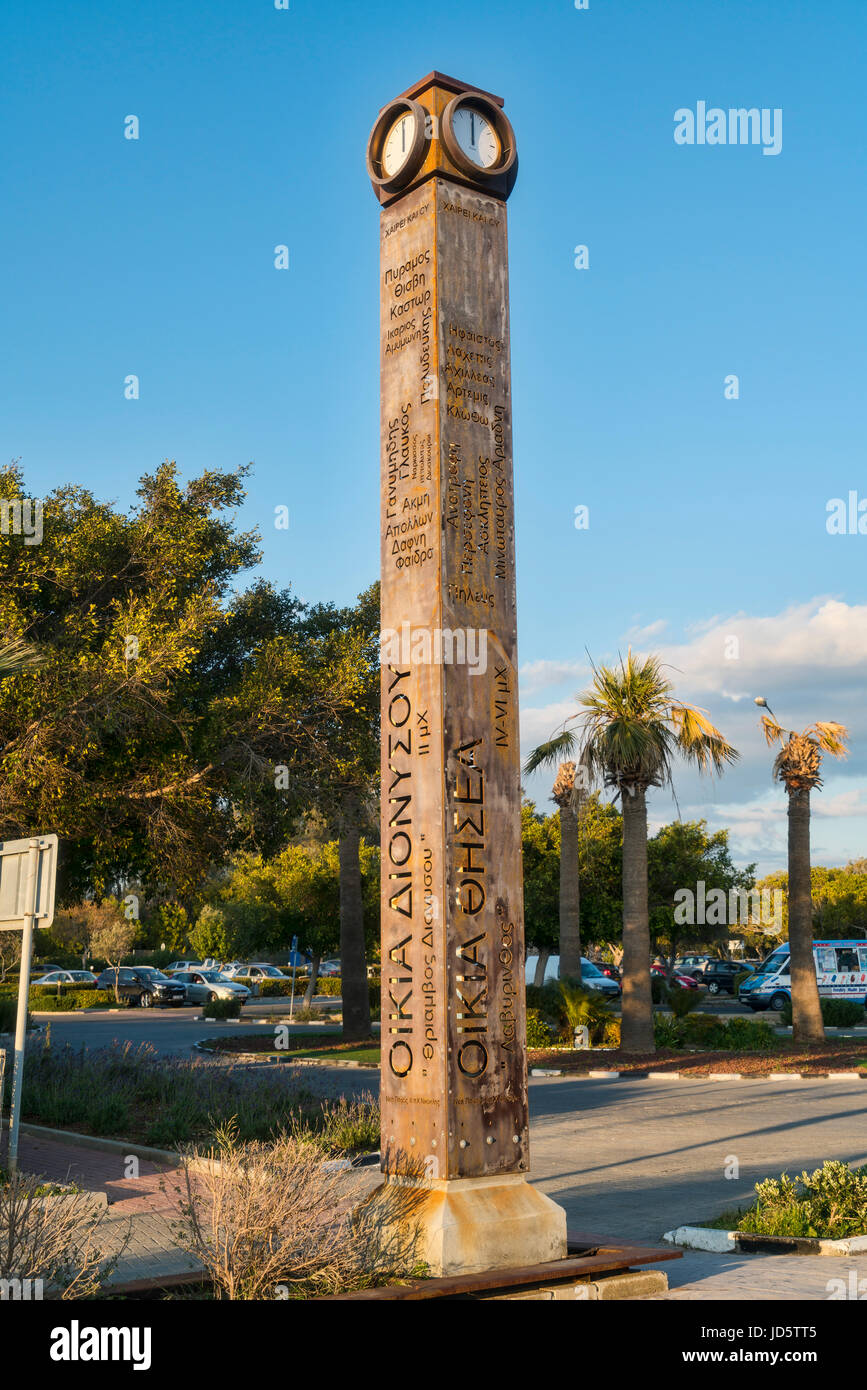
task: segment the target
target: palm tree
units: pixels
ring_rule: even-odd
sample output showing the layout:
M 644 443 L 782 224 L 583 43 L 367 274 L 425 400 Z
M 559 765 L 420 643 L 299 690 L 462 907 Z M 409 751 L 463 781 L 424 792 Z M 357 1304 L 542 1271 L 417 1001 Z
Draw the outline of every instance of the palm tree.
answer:
M 621 795 L 623 822 L 623 990 L 621 1046 L 625 1052 L 653 1052 L 654 1042 L 650 974 L 650 943 L 647 878 L 647 822 L 646 793 L 648 788 L 669 784 L 676 754 L 695 765 L 700 772 L 720 772 L 739 755 L 700 709 L 672 698 L 673 688 L 658 657 L 637 658 L 629 651 L 616 667 L 594 667 L 591 688 L 578 699 L 584 711 L 572 717 L 583 721 L 580 731 L 564 729 L 532 752 L 524 769 L 528 775 L 543 765 L 553 765 L 575 751 L 590 773 Z
M 559 878 L 559 927 L 560 979 L 581 978 L 581 959 L 578 810 L 580 793 L 576 785 L 576 763 L 563 761 L 559 766 L 552 790 L 552 796 L 559 809 L 560 833 L 561 840 Z
M 825 1035 L 813 955 L 810 846 L 810 791 L 822 785 L 820 773 L 823 752 L 838 757 L 846 757 L 847 728 L 837 723 L 816 722 L 800 733 L 783 729 L 763 698 L 755 701 L 769 711 L 760 720 L 768 746 L 780 745 L 774 764 L 774 777 L 785 786 L 788 796 L 788 917 L 793 1028 L 793 1040 L 808 1045 L 823 1042 Z

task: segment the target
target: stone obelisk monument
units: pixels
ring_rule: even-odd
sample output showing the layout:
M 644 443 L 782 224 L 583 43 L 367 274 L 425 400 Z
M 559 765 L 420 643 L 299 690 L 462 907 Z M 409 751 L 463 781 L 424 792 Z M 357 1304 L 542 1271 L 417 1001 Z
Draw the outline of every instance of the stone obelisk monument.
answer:
M 424 1170 L 428 1195 L 423 1204 L 424 1256 L 435 1275 L 550 1261 L 566 1255 L 565 1214 L 525 1180 L 529 1167 L 526 1057 L 506 203 L 517 173 L 515 138 L 501 99 L 434 72 L 384 107 L 369 138 L 368 171 L 380 202 L 382 702 L 382 1166 L 388 1182 L 407 1170 Z

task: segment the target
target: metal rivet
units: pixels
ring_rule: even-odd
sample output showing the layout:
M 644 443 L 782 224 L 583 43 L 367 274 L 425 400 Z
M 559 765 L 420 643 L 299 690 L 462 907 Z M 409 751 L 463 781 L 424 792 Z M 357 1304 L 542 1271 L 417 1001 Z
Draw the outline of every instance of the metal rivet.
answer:
M 486 1143 L 491 1146 L 494 1142 L 493 1136 L 488 1135 L 486 1139 Z
M 413 1147 L 416 1143 L 416 1138 L 417 1137 L 413 1136 L 410 1139 L 410 1143 Z
M 513 1138 L 513 1143 L 518 1144 L 520 1141 L 520 1136 L 518 1135 L 514 1135 Z
M 468 1141 L 464 1139 L 460 1139 L 460 1146 L 462 1149 L 467 1147 L 468 1143 Z

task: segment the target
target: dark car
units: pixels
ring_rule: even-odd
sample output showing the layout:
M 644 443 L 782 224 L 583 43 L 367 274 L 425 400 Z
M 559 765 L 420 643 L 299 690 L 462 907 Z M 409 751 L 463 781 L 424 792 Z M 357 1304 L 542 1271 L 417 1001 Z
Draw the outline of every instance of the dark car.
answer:
M 142 1007 L 152 1007 L 162 1005 L 178 1006 L 185 1003 L 186 991 L 183 985 L 175 982 L 154 967 L 132 967 L 132 973 L 142 986 L 143 992 L 139 1002 Z
M 740 963 L 728 960 L 707 960 L 702 966 L 694 968 L 689 972 L 698 983 L 705 986 L 711 995 L 726 993 L 734 996 L 736 992 L 735 980 L 738 974 L 743 974 L 743 967 Z
M 140 1004 L 144 991 L 144 987 L 133 969 L 126 967 L 115 968 L 109 967 L 99 974 L 96 981 L 96 988 L 100 990 L 116 992 L 121 1002 L 129 1006 L 135 1006 Z
M 597 961 L 595 963 L 602 974 L 618 983 L 621 981 L 621 971 L 617 966 L 607 962 Z

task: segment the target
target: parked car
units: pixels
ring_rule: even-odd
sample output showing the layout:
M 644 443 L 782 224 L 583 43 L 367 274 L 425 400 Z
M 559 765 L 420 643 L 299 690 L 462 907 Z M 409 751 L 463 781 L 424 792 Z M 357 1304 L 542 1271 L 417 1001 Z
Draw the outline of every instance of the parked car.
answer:
M 97 976 L 89 970 L 75 970 L 55 969 L 33 980 L 32 983 L 40 985 L 67 985 L 81 988 L 97 985 Z
M 136 1006 L 140 1004 L 144 991 L 144 987 L 132 968 L 122 967 L 116 970 L 113 966 L 104 970 L 97 976 L 96 983 L 97 989 L 107 991 L 116 992 L 121 1001 L 128 1006 Z
M 175 972 L 206 968 L 201 961 L 195 959 L 193 960 L 181 960 L 173 962 L 167 967 L 165 973 L 170 976 Z
M 620 984 L 622 977 L 621 970 L 615 965 L 601 961 L 594 962 L 603 975 L 604 975 Z
M 679 970 L 675 967 L 672 972 L 671 983 L 682 988 L 693 989 L 698 987 L 696 979 L 689 973 Z M 663 963 L 655 961 L 650 966 L 650 975 L 666 979 L 668 974 L 667 967 Z
M 132 967 L 133 973 L 142 986 L 143 992 L 140 1001 L 140 1007 L 152 1007 L 162 1005 L 180 1006 L 186 1002 L 186 989 L 155 967 Z
M 240 967 L 237 973 L 254 981 L 269 979 L 290 982 L 290 977 L 274 965 L 267 963 L 252 963 L 245 966 Z
M 705 986 L 709 994 L 714 995 L 721 993 L 727 993 L 734 996 L 736 992 L 735 980 L 738 974 L 742 973 L 743 968 L 739 963 L 729 960 L 708 959 L 700 966 L 693 969 L 690 973 L 700 986 Z
M 329 959 L 321 961 L 318 973 L 320 977 L 339 977 L 341 973 L 340 959 Z
M 247 987 L 236 981 L 228 978 L 217 971 L 196 970 L 177 972 L 173 977 L 173 982 L 184 987 L 187 1002 L 193 1003 L 210 1002 L 219 999 L 240 999 L 243 1004 L 249 999 L 251 991 Z
M 619 983 L 604 974 L 600 968 L 586 958 L 581 957 L 581 977 L 582 983 L 585 987 L 599 992 L 607 998 L 616 998 L 620 996 L 621 990 Z
M 708 954 L 689 954 L 676 957 L 674 963 L 675 970 L 679 970 L 687 972 L 704 965 L 704 963 L 712 959 Z
M 33 965 L 31 971 L 31 982 L 38 982 L 47 973 L 54 973 L 62 970 L 63 968 L 53 964 Z

